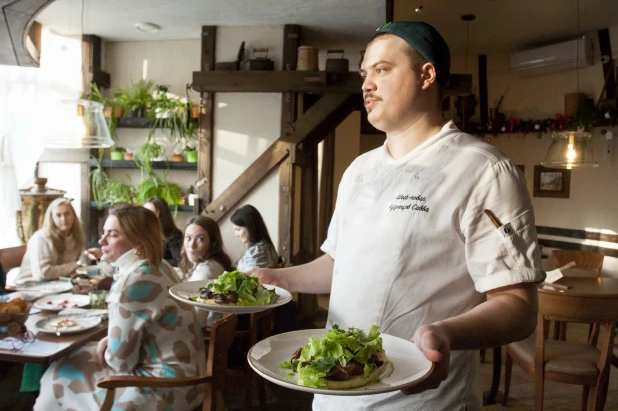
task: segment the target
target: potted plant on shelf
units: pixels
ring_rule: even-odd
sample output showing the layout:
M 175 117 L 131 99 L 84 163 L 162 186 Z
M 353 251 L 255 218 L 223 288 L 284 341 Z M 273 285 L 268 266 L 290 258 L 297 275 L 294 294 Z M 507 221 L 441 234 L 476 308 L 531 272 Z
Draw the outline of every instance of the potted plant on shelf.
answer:
M 116 90 L 114 97 L 114 101 L 125 109 L 125 115 L 128 117 L 145 117 L 152 103 L 152 93 L 155 85 L 154 81 L 150 80 L 140 79 L 139 83 L 134 83 L 128 88 L 120 88 Z
M 124 154 L 126 151 L 126 149 L 122 147 L 117 146 L 113 146 L 111 150 L 110 157 L 111 155 L 111 160 L 123 160 L 124 158 Z
M 186 154 L 186 162 L 196 163 L 198 160 L 198 154 L 196 150 L 198 143 L 197 134 L 198 126 L 196 120 L 190 120 L 187 127 L 185 139 L 185 145 L 184 150 Z
M 133 196 L 133 188 L 128 185 L 115 180 L 109 179 L 105 188 L 104 193 L 105 202 L 109 203 L 112 205 L 127 203 L 131 203 Z
M 155 196 L 162 198 L 172 207 L 177 211 L 177 207 L 183 204 L 182 197 L 182 193 L 180 189 L 177 185 L 162 179 L 158 176 L 154 174 L 151 174 L 140 183 L 135 189 L 135 201 L 139 204 L 143 204 L 149 198 Z
M 131 150 L 127 149 L 126 150 L 124 153 L 123 159 L 129 161 L 133 160 L 133 154 Z
M 188 205 L 193 206 L 196 199 L 197 199 L 198 195 L 194 186 L 192 185 L 191 185 L 188 190 Z

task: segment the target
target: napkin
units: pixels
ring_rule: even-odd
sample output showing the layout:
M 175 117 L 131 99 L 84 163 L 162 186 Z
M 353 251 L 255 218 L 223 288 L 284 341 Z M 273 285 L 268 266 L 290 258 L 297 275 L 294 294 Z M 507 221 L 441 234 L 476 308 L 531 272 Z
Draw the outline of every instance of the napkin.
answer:
M 90 316 L 104 315 L 108 313 L 108 309 L 88 309 L 76 307 L 71 307 L 65 309 L 58 312 L 59 315 L 77 315 L 82 314 Z
M 559 269 L 554 269 L 556 270 L 546 271 L 546 276 L 545 283 L 553 283 L 557 281 L 564 276 L 561 270 Z

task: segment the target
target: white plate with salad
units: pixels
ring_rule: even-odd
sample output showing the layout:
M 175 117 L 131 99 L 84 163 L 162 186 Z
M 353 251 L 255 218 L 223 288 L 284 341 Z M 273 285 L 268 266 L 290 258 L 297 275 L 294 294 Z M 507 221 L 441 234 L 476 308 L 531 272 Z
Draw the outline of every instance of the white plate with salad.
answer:
M 292 300 L 292 295 L 286 290 L 277 286 L 259 284 L 258 278 L 235 271 L 233 272 L 226 272 L 216 279 L 209 282 L 203 281 L 193 281 L 174 285 L 168 290 L 171 296 L 183 302 L 211 312 L 245 314 L 263 311 L 283 305 Z
M 291 389 L 318 394 L 350 396 L 369 395 L 401 390 L 402 388 L 417 385 L 430 374 L 434 366 L 412 342 L 401 338 L 379 333 L 376 326 L 361 336 L 353 335 L 350 330 L 342 330 L 335 326 L 331 329 L 309 329 L 275 335 L 259 342 L 250 349 L 247 356 L 250 366 L 262 377 L 274 383 Z M 361 382 L 366 385 L 344 389 L 342 383 L 332 383 L 325 377 L 335 374 L 336 367 L 341 367 L 341 357 L 345 357 L 348 366 L 353 362 L 359 362 L 362 370 L 366 366 L 372 365 Z M 372 358 L 378 358 L 380 347 L 387 360 L 385 364 L 372 364 Z M 292 358 L 296 354 L 300 356 L 295 362 Z M 356 379 L 362 380 L 362 372 Z M 346 343 L 341 342 L 340 338 L 346 339 Z

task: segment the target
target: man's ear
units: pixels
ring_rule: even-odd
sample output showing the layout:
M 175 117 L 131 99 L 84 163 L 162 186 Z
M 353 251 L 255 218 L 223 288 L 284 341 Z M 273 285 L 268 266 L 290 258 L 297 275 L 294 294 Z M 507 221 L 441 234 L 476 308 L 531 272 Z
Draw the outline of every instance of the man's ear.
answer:
M 422 89 L 426 89 L 430 87 L 434 83 L 437 81 L 437 74 L 435 66 L 431 63 L 424 63 L 420 70 L 420 75 L 421 79 Z

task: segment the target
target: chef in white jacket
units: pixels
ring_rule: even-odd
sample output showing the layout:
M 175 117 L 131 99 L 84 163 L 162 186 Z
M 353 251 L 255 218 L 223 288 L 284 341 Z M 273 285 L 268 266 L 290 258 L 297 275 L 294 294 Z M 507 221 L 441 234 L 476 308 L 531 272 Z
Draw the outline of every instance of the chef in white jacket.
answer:
M 444 123 L 441 114 L 442 95 L 450 73 L 450 54 L 447 44 L 432 26 L 419 22 L 395 22 L 379 28 L 368 45 L 361 67 L 363 97 L 369 121 L 387 136 L 384 145 L 357 158 L 346 171 L 339 186 L 336 207 L 322 250 L 326 253 L 309 264 L 277 270 L 267 269 L 258 270 L 259 280 L 302 293 L 331 293 L 328 326 L 369 328 L 375 322 L 383 333 L 412 340 L 435 365 L 432 374 L 419 385 L 393 393 L 347 397 L 315 395 L 313 410 L 480 410 L 482 403 L 481 391 L 477 384 L 478 349 L 501 345 L 526 338 L 535 330 L 537 306 L 536 283 L 543 280 L 532 206 L 522 173 L 503 153 L 479 139 L 460 131 L 452 122 Z M 498 230 L 485 213 L 486 208 L 504 223 Z

